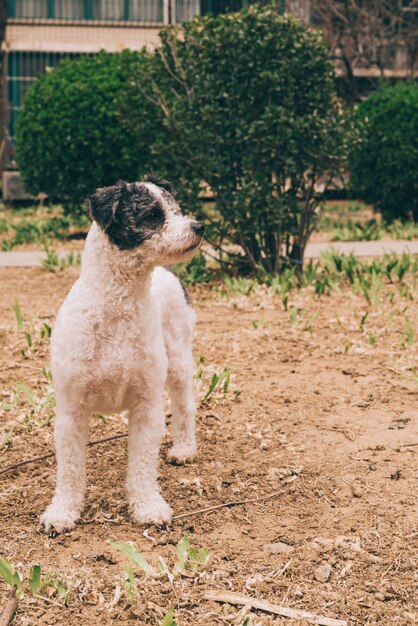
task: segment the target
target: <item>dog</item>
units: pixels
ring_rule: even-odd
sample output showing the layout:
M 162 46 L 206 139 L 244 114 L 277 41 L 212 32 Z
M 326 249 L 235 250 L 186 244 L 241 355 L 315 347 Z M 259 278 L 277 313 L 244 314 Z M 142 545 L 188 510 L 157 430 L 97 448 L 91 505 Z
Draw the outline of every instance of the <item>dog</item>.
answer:
M 181 213 L 170 183 L 154 176 L 146 176 L 142 182 L 128 183 L 121 181 L 113 186 L 98 189 L 87 201 L 93 222 L 87 236 L 81 272 L 58 313 L 51 338 L 51 367 L 56 398 L 55 439 L 57 466 L 56 490 L 52 501 L 40 518 L 45 531 L 61 533 L 74 527 L 81 514 L 86 486 L 86 450 L 89 414 L 100 413 L 128 412 L 128 452 L 127 489 L 130 511 L 134 521 L 140 524 L 170 524 L 173 511 L 158 491 L 157 474 L 160 441 L 165 431 L 163 404 L 164 385 L 167 380 L 172 412 L 172 446 L 168 453 L 168 461 L 183 463 L 190 461 L 196 454 L 192 343 L 195 313 L 178 277 L 163 266 L 190 260 L 200 247 L 204 231 L 203 225 Z

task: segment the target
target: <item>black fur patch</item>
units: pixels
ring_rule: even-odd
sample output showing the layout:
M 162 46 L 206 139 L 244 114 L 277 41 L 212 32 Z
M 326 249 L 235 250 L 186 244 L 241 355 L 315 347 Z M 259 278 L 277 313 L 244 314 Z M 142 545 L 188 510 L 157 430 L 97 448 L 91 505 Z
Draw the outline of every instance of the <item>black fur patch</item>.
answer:
M 165 212 L 146 186 L 136 183 L 130 184 L 120 180 L 116 185 L 100 189 L 88 199 L 88 205 L 92 217 L 107 235 L 111 241 L 120 249 L 133 249 L 151 237 L 163 227 L 165 220 Z
M 168 192 L 173 195 L 175 195 L 175 191 L 173 185 L 168 181 L 156 174 L 150 173 L 144 176 L 144 182 L 148 182 L 152 183 Z

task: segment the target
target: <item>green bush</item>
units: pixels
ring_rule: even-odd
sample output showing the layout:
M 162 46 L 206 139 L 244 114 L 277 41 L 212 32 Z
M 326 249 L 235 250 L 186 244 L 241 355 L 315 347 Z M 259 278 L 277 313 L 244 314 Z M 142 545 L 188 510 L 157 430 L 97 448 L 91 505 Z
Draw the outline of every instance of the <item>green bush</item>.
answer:
M 255 5 L 238 13 L 198 18 L 178 29 L 169 28 L 160 32 L 161 44 L 154 54 L 142 55 L 124 65 L 128 87 L 121 106 L 122 117 L 133 138 L 143 146 L 144 129 L 141 108 L 145 100 L 153 104 L 160 126 L 151 147 L 153 168 L 177 184 L 188 207 L 208 224 L 210 237 L 222 258 L 252 269 L 278 270 L 283 260 L 300 263 L 322 195 L 318 190 L 318 181 L 328 184 L 333 170 L 340 164 L 344 151 L 343 121 L 335 96 L 333 69 L 328 53 L 319 33 L 305 28 L 296 19 L 280 15 L 275 3 L 267 6 Z M 196 200 L 202 186 L 211 188 L 216 206 L 207 208 Z
M 147 147 L 135 145 L 121 124 L 117 114 L 116 104 L 125 88 L 120 68 L 121 61 L 132 54 L 127 51 L 121 54 L 113 55 L 102 52 L 94 56 L 85 56 L 75 60 L 65 60 L 57 67 L 39 78 L 28 91 L 18 123 L 16 150 L 17 161 L 28 190 L 34 195 L 45 191 L 52 200 L 61 200 L 67 210 L 77 210 L 86 196 L 100 186 L 112 184 L 120 178 L 137 179 L 139 169 L 144 169 L 148 156 Z
M 383 84 L 380 89 L 359 105 L 355 111 L 354 118 L 358 128 L 359 135 L 350 156 L 351 183 L 354 190 L 362 199 L 374 205 L 386 221 L 390 222 L 396 219 L 404 221 L 411 219 L 418 222 L 418 84 L 414 82 L 398 83 L 394 86 Z

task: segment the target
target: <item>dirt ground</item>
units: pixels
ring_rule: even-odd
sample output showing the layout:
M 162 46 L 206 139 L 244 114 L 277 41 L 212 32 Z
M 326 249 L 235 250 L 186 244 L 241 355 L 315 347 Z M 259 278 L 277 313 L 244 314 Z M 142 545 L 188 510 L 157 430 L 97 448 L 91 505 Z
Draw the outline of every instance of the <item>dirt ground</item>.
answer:
M 195 358 L 206 357 L 197 386 L 197 398 L 205 396 L 212 373 L 228 367 L 232 382 L 226 393 L 217 389 L 197 414 L 199 453 L 194 463 L 180 468 L 164 461 L 170 433 L 163 442 L 160 462 L 161 490 L 177 515 L 231 501 L 253 499 L 279 492 L 275 497 L 176 520 L 169 529 L 139 528 L 130 521 L 125 498 L 126 439 L 111 441 L 90 448 L 88 470 L 89 484 L 84 514 L 75 531 L 51 539 L 39 531 L 38 519 L 53 494 L 56 466 L 52 458 L 0 475 L 0 557 L 7 557 L 27 581 L 30 565 L 41 564 L 44 589 L 34 598 L 25 581 L 14 622 L 15 626 L 101 624 L 160 624 L 169 606 L 180 626 L 233 624 L 300 625 L 311 623 L 302 619 L 288 619 L 240 606 L 224 605 L 205 599 L 205 593 L 215 590 L 229 591 L 360 625 L 411 625 L 417 623 L 417 456 L 418 452 L 417 347 L 403 342 L 405 310 L 418 337 L 417 305 L 399 294 L 373 308 L 346 287 L 318 299 L 308 287 L 290 296 L 289 311 L 262 286 L 249 296 L 221 293 L 220 288 L 192 288 L 198 319 L 195 346 Z M 52 321 L 78 270 L 72 267 L 56 275 L 35 269 L 1 269 L 0 327 L 1 367 L 0 468 L 53 450 L 53 430 L 48 381 L 48 338 L 40 334 Z M 206 566 L 173 578 L 146 576 L 107 541 L 133 542 L 151 564 L 163 556 L 170 570 L 175 560 L 175 545 L 184 534 L 196 548 L 206 547 L 211 555 Z M 124 417 L 91 418 L 91 440 L 126 431 Z M 126 565 L 134 566 L 137 579 L 137 602 L 130 598 L 124 582 Z M 19 331 L 12 307 L 18 301 L 24 321 Z M 7 602 L 7 586 L 0 582 L 0 612 Z M 31 333 L 32 348 L 22 333 Z

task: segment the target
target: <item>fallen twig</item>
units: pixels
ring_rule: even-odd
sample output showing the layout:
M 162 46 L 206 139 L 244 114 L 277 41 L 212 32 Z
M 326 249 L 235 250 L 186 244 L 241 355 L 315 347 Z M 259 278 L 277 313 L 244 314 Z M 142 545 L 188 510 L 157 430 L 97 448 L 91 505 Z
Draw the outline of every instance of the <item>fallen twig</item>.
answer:
M 0 626 L 8 626 L 11 622 L 13 618 L 15 612 L 18 606 L 18 601 L 16 595 L 16 590 L 14 587 L 10 592 L 8 601 L 0 617 Z
M 216 591 L 210 591 L 204 594 L 204 599 L 236 605 L 250 606 L 255 609 L 294 619 L 303 619 L 312 624 L 318 624 L 324 626 L 348 626 L 346 621 L 320 616 L 307 611 L 280 606 L 265 600 L 261 600 L 244 595 L 232 592 Z
M 237 501 L 232 501 L 209 507 L 192 511 L 187 512 L 173 517 L 173 520 L 181 519 L 189 516 L 201 514 L 209 512 L 223 508 L 241 505 L 249 503 L 255 503 L 265 501 L 273 498 L 285 493 L 285 490 L 281 490 L 262 497 L 252 499 L 248 499 Z
M 2 369 L 4 370 L 20 368 L 23 368 L 38 372 L 39 372 L 39 368 L 40 367 L 27 364 L 20 361 L 14 361 L 8 363 L 4 365 L 2 365 Z
M 55 452 L 51 452 L 34 458 L 16 463 L 5 467 L 0 470 L 0 475 L 8 472 L 25 465 L 33 463 L 50 458 L 55 457 Z M 87 448 L 101 443 L 128 437 L 127 433 L 123 433 L 125 434 L 120 434 L 111 436 L 90 442 L 86 444 Z

